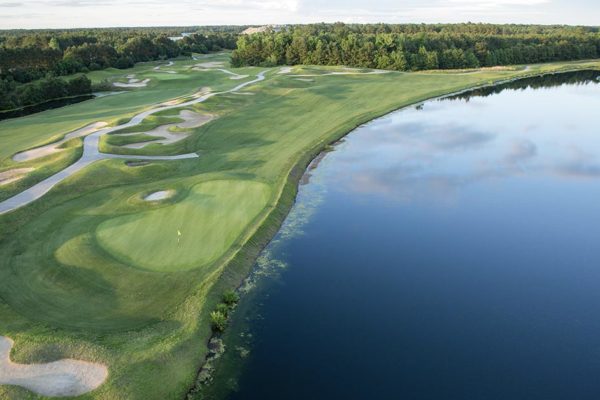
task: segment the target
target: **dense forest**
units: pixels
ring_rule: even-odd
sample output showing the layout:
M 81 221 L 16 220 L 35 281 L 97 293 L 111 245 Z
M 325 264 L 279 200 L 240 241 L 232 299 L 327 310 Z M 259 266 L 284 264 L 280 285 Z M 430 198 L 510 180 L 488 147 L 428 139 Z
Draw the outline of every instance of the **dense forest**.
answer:
M 431 25 L 419 24 L 393 25 L 383 24 L 351 25 L 338 23 L 291 26 L 278 32 L 272 31 L 240 37 L 231 62 L 236 66 L 257 65 L 261 66 L 306 64 L 321 65 L 343 65 L 355 67 L 407 70 L 471 68 L 596 58 L 600 56 L 600 33 L 598 27 L 543 26 L 534 25 L 446 24 Z
M 112 67 L 124 69 L 132 66 L 137 62 L 170 58 L 193 53 L 205 53 L 226 49 L 234 49 L 238 35 L 244 27 L 217 26 L 205 28 L 199 27 L 81 29 L 63 30 L 22 30 L 0 31 L 0 110 L 8 110 L 39 103 L 61 97 L 88 94 L 91 90 L 90 84 L 82 79 L 65 80 L 56 77 Z M 186 34 L 181 40 L 172 40 L 171 37 L 181 37 L 182 33 Z
M 233 48 L 232 62 L 234 66 L 254 65 L 269 66 L 288 64 L 341 65 L 356 67 L 404 70 L 470 68 L 596 58 L 600 57 L 600 27 L 472 24 L 439 24 L 435 25 L 415 24 L 394 25 L 384 24 L 335 24 L 296 25 L 249 35 L 240 35 L 246 26 L 119 28 L 53 30 L 0 30 L 0 111 L 20 108 L 58 98 L 89 94 L 92 89 L 86 78 L 67 80 L 59 77 L 67 75 L 112 67 L 123 69 L 131 67 L 137 62 L 165 59 L 194 53 L 205 53 Z

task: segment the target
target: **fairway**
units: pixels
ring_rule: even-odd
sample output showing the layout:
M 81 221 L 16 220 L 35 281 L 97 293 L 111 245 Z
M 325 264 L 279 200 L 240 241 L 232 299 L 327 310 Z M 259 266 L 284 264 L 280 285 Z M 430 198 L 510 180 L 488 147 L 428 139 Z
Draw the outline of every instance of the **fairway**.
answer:
M 17 163 L 12 155 L 61 138 L 78 128 L 102 121 L 120 127 L 139 114 L 139 124 L 126 129 L 134 138 L 112 134 L 100 138 L 100 150 L 123 156 L 95 161 L 57 184 L 46 194 L 23 207 L 0 216 L 0 335 L 15 340 L 10 359 L 21 364 L 42 363 L 69 358 L 105 364 L 110 372 L 105 383 L 80 398 L 110 400 L 183 399 L 196 382 L 197 372 L 208 351 L 206 344 L 211 335 L 210 315 L 227 290 L 235 289 L 248 274 L 257 256 L 277 231 L 294 200 L 299 179 L 308 163 L 321 151 L 354 128 L 388 112 L 430 98 L 474 87 L 541 73 L 600 67 L 597 61 L 532 65 L 496 70 L 482 69 L 460 74 L 439 71 L 371 73 L 368 69 L 352 72 L 337 67 L 297 66 L 286 68 L 229 68 L 227 52 L 203 60 L 177 59 L 167 68 L 175 74 L 154 69 L 165 62 L 142 63 L 128 70 L 107 69 L 88 73 L 93 80 L 125 81 L 128 74 L 149 84 L 115 96 L 108 96 L 0 123 L 0 172 L 21 168 L 35 168 L 30 175 L 1 186 L 0 199 L 5 199 L 76 162 L 81 155 L 83 138 L 74 138 L 65 143 L 67 149 L 50 156 Z M 203 125 L 186 128 L 182 140 L 132 149 L 123 146 L 151 138 L 146 132 L 177 122 L 181 111 L 215 116 Z M 24 389 L 0 384 L 0 399 L 39 399 Z M 131 160 L 128 156 L 184 155 L 192 153 L 198 157 L 165 161 L 154 159 Z M 213 93 L 211 98 L 147 115 L 141 114 L 165 104 L 179 105 L 201 97 Z M 218 69 L 194 67 L 207 60 L 220 62 Z M 150 194 L 166 191 L 170 195 L 151 202 L 144 199 Z M 236 92 L 229 91 L 247 82 L 253 82 Z M 309 80 L 295 75 L 311 75 Z
M 217 259 L 230 247 L 265 206 L 269 198 L 269 187 L 261 183 L 249 181 L 211 181 L 193 186 L 187 196 L 180 202 L 152 211 L 110 219 L 99 225 L 96 232 L 96 237 L 100 245 L 113 256 L 123 262 L 139 268 L 164 272 L 199 268 Z

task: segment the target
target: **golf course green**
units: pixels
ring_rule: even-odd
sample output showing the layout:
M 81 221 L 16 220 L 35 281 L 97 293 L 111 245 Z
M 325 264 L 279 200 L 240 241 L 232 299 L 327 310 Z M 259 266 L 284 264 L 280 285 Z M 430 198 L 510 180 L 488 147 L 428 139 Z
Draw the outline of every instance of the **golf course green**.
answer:
M 87 399 L 183 399 L 195 384 L 211 334 L 210 315 L 226 290 L 235 289 L 250 270 L 257 255 L 276 232 L 294 200 L 299 179 L 308 163 L 321 151 L 360 124 L 404 106 L 457 91 L 521 77 L 568 70 L 600 68 L 599 61 L 562 63 L 462 71 L 394 72 L 349 71 L 334 67 L 299 66 L 292 68 L 229 68 L 229 53 L 177 60 L 167 68 L 170 73 L 155 69 L 159 62 L 141 63 L 128 70 L 108 69 L 87 74 L 93 81 L 126 82 L 132 74 L 146 86 L 114 89 L 122 92 L 0 123 L 0 173 L 19 168 L 34 168 L 24 178 L 0 186 L 0 201 L 6 200 L 74 163 L 83 153 L 83 137 L 68 140 L 60 151 L 32 160 L 14 161 L 14 154 L 59 140 L 71 131 L 101 120 L 114 127 L 128 122 L 133 116 L 167 102 L 171 105 L 187 102 L 206 93 L 217 93 L 201 102 L 158 112 L 132 128 L 100 137 L 100 150 L 114 154 L 150 156 L 195 153 L 199 157 L 179 160 L 133 162 L 126 157 L 102 159 L 71 175 L 34 202 L 0 216 L 0 335 L 15 340 L 10 359 L 20 364 L 45 363 L 62 359 L 84 360 L 107 366 L 109 376 L 101 386 L 77 398 Z M 144 133 L 162 125 L 177 122 L 182 109 L 215 117 L 199 127 L 180 129 L 187 135 L 171 144 L 150 144 L 137 150 L 121 146 L 153 139 Z M 0 385 L 1 399 L 37 399 L 43 397 L 19 386 Z M 234 92 L 227 91 L 255 78 L 265 70 L 265 79 Z M 150 201 L 145 197 L 158 191 L 169 191 L 169 197 Z
M 108 220 L 99 225 L 96 232 L 96 237 L 101 247 L 124 263 L 144 269 L 165 272 L 192 269 L 209 264 L 227 251 L 244 230 L 266 205 L 269 198 L 269 186 L 258 182 L 239 180 L 224 181 L 219 180 L 201 183 L 191 188 L 190 193 L 179 203 L 137 214 L 123 216 Z

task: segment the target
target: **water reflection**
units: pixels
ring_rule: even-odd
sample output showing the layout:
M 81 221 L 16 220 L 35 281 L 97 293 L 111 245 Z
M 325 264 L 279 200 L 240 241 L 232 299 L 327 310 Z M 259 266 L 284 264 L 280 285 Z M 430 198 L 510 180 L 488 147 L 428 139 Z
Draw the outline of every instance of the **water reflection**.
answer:
M 562 177 L 600 177 L 600 163 L 590 154 L 600 154 L 600 147 L 595 129 L 590 129 L 590 118 L 594 118 L 600 105 L 595 77 L 600 73 L 594 71 L 562 76 L 546 76 L 538 80 L 530 79 L 505 85 L 499 88 L 472 92 L 440 101 L 429 102 L 414 108 L 403 110 L 364 126 L 356 134 L 352 134 L 352 149 L 341 147 L 336 161 L 348 171 L 338 178 L 342 186 L 357 193 L 382 194 L 399 201 L 422 201 L 427 199 L 444 203 L 455 198 L 460 189 L 494 179 L 502 179 L 527 174 L 524 179 L 558 174 Z M 565 118 L 565 101 L 577 102 L 576 110 L 570 112 L 570 118 Z M 585 148 L 592 152 L 575 151 L 575 148 Z M 589 100 L 581 101 L 582 96 L 588 96 Z M 578 132 L 577 138 L 573 138 L 572 132 Z M 531 102 L 540 105 L 531 108 Z
M 539 77 L 526 78 L 491 87 L 480 88 L 444 98 L 447 100 L 469 100 L 475 97 L 487 97 L 495 94 L 499 94 L 507 90 L 546 89 L 556 87 L 596 84 L 600 78 L 600 71 L 590 70 L 564 73 L 557 73 L 549 74 Z
M 598 161 L 598 157 L 593 154 L 583 151 L 580 149 L 575 147 L 570 150 L 571 155 L 568 161 L 563 164 L 558 166 L 556 170 L 558 173 L 568 177 L 583 178 L 596 178 L 600 177 L 600 162 Z
M 596 400 L 598 396 L 600 333 L 600 249 L 596 243 L 600 232 L 600 214 L 597 203 L 600 192 L 600 139 L 597 132 L 600 86 L 583 78 L 565 77 L 569 85 L 546 78 L 544 83 L 528 82 L 524 89 L 496 91 L 491 95 L 427 102 L 420 107 L 399 111 L 357 129 L 324 157 L 300 190 L 298 200 L 280 234 L 265 251 L 256 270 L 278 270 L 274 277 L 258 279 L 254 290 L 243 299 L 226 338 L 228 349 L 210 387 L 201 399 L 377 399 Z

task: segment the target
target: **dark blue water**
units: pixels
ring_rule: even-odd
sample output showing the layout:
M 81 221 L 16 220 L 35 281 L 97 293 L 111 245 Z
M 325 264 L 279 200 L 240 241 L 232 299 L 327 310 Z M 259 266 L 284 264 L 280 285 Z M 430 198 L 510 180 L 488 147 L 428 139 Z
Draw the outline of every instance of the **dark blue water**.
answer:
M 240 399 L 600 399 L 600 86 L 595 79 L 563 77 L 564 84 L 520 84 L 510 88 L 426 103 L 421 107 L 399 111 L 355 130 L 311 171 L 309 183 L 301 187 L 298 202 L 281 232 L 259 263 L 271 277 L 255 278 L 258 284 L 243 301 L 225 340 L 229 348 L 215 377 L 217 397 Z

